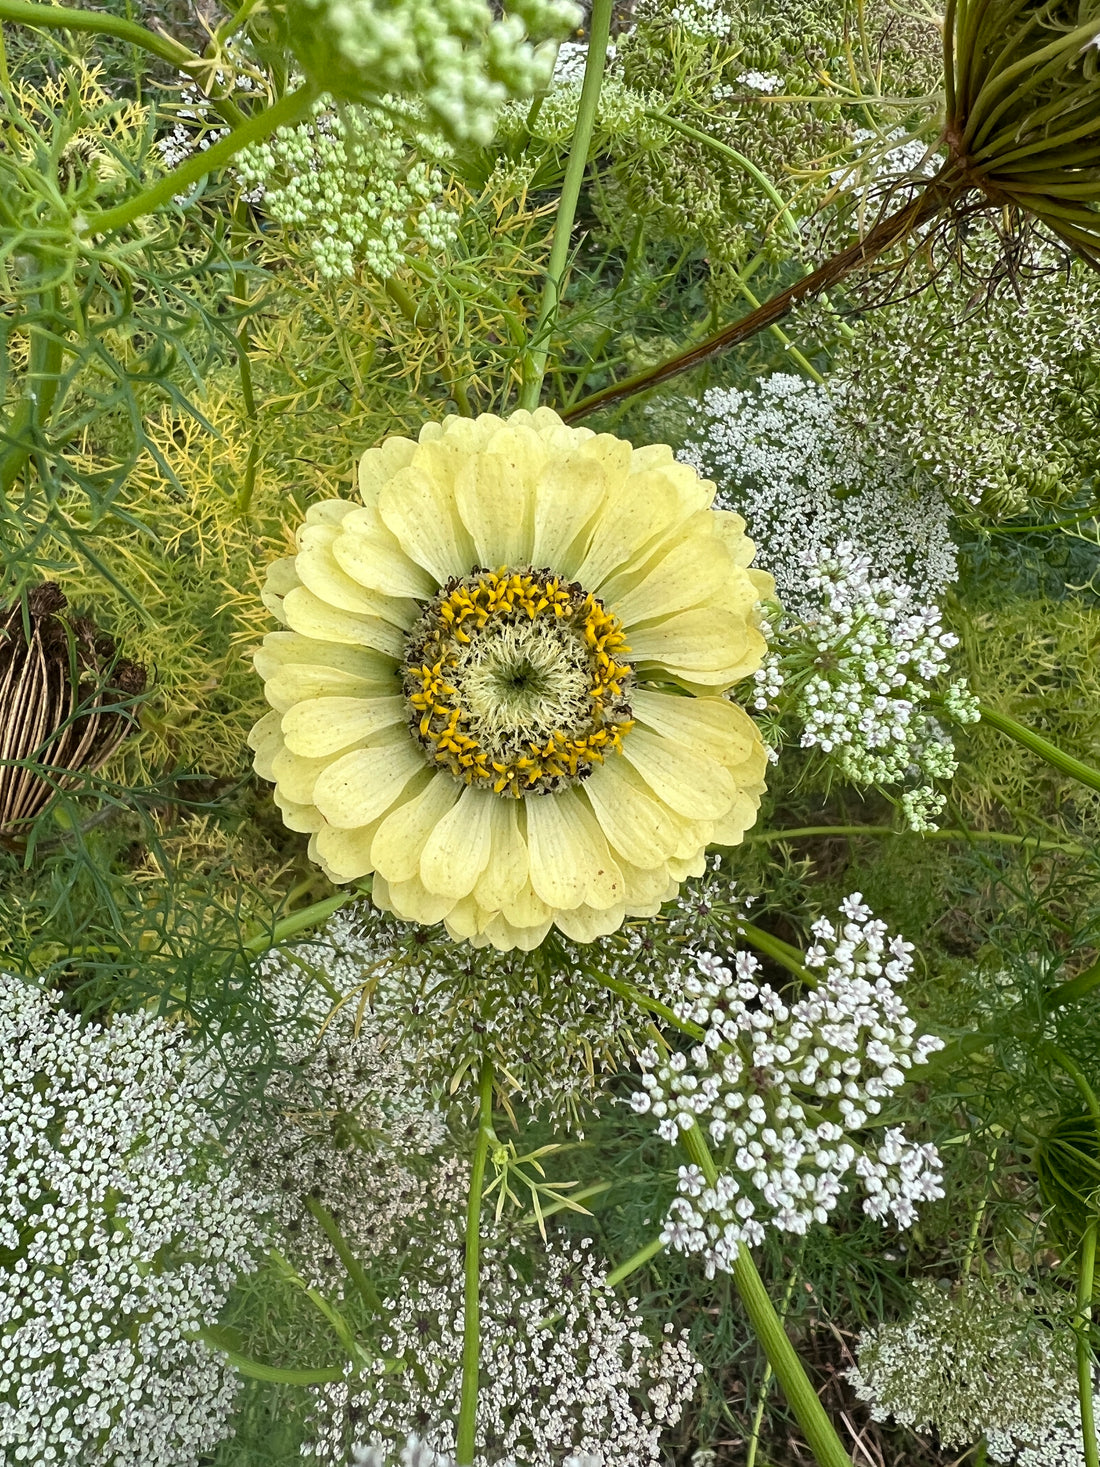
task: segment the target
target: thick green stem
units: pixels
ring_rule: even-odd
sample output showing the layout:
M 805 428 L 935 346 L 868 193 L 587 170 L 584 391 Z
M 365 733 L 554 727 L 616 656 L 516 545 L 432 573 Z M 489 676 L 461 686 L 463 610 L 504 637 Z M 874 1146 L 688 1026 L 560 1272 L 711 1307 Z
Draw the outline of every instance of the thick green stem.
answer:
M 813 988 L 817 986 L 818 980 L 805 966 L 801 960 L 802 956 L 796 948 L 771 934 L 741 919 L 737 919 L 737 929 L 752 946 L 787 969 L 809 987 Z
M 489 1149 L 493 1138 L 492 1117 L 494 1074 L 492 1063 L 487 1059 L 482 1062 L 480 1083 L 479 1125 L 472 1164 L 468 1202 L 465 1241 L 464 1317 L 461 1393 L 456 1443 L 458 1467 L 471 1467 L 474 1459 L 480 1364 L 480 1278 L 479 1274 L 480 1222 L 484 1177 Z
M 267 108 L 245 119 L 227 136 L 205 151 L 193 155 L 172 172 L 138 194 L 115 207 L 92 215 L 82 223 L 81 232 L 86 237 L 102 235 L 121 228 L 166 205 L 209 174 L 221 169 L 238 152 L 270 135 L 279 127 L 293 124 L 307 113 L 318 93 L 311 83 L 306 83 Z
M 1100 771 L 1067 753 L 1050 741 L 1018 721 L 996 710 L 980 705 L 981 720 L 999 730 L 1037 755 L 1047 763 L 1092 789 L 1100 791 Z
M 820 1467 L 852 1467 L 852 1463 L 824 1409 L 783 1326 L 747 1248 L 743 1246 L 738 1251 L 733 1267 L 733 1278 L 753 1328 L 787 1400 Z M 681 1136 L 682 1143 L 691 1161 L 699 1167 L 711 1187 L 718 1181 L 718 1169 L 699 1127 L 695 1125 Z
M 325 899 L 299 911 L 292 913 L 278 922 L 273 927 L 253 936 L 243 944 L 244 951 L 254 954 L 261 954 L 302 932 L 318 926 L 339 909 L 363 895 L 362 891 L 356 888 Z
M 664 1245 L 659 1236 L 653 1240 L 608 1274 L 606 1281 L 609 1287 L 614 1287 L 621 1283 L 664 1249 Z
M 1100 960 L 1072 979 L 1062 983 L 1045 998 L 1047 1011 L 1078 1001 L 1100 986 Z
M 29 350 L 24 393 L 3 433 L 6 442 L 0 455 L 0 502 L 7 497 L 26 464 L 50 415 L 60 383 L 63 354 L 60 287 L 54 286 L 39 301 L 46 314 L 45 320 L 34 322 L 29 329 Z
M 29 0 L 0 0 L 0 20 L 48 30 L 53 29 L 109 35 L 126 43 L 134 45 L 180 69 L 198 76 L 204 68 L 204 60 L 179 42 L 127 19 L 101 11 L 33 3 Z M 211 98 L 212 104 L 222 117 L 235 126 L 245 115 L 228 98 Z
M 525 358 L 519 406 L 532 411 L 538 406 L 549 354 L 549 337 L 561 296 L 574 218 L 593 134 L 610 30 L 612 0 L 593 0 L 589 29 L 588 52 L 576 122 L 555 219 L 553 237 L 538 319 L 531 346 Z
M 348 1244 L 334 1218 L 319 1200 L 308 1195 L 304 1200 L 307 1207 L 328 1238 L 352 1282 L 370 1311 L 376 1315 L 382 1313 L 383 1301 Z
M 1100 1454 L 1098 1450 L 1093 1391 L 1093 1358 L 1090 1340 L 1097 1239 L 1097 1217 L 1094 1211 L 1082 1238 L 1078 1274 L 1076 1335 L 1076 1356 L 1085 1467 L 1100 1467 Z

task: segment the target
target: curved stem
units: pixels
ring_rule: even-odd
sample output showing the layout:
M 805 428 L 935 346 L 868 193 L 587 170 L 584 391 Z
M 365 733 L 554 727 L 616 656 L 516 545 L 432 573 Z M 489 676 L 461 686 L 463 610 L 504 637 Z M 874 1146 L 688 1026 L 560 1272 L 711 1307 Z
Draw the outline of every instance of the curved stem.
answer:
M 315 87 L 309 82 L 285 95 L 271 106 L 246 118 L 232 132 L 205 151 L 193 155 L 172 172 L 138 194 L 113 208 L 94 214 L 82 223 L 80 233 L 86 237 L 105 234 L 125 226 L 162 207 L 205 177 L 218 170 L 238 152 L 268 136 L 281 126 L 291 125 L 307 113 L 317 94 Z
M 820 1467 L 852 1467 L 852 1463 L 824 1409 L 785 1330 L 747 1248 L 743 1246 L 738 1250 L 733 1266 L 733 1278 L 756 1335 L 785 1394 L 788 1402 Z M 681 1134 L 682 1144 L 689 1157 L 702 1171 L 710 1187 L 718 1181 L 718 1169 L 698 1124 Z
M 777 209 L 777 220 L 783 223 L 793 241 L 801 247 L 803 242 L 789 205 L 782 197 L 769 178 L 747 157 L 728 145 L 703 131 L 657 110 L 645 109 L 643 115 L 711 148 L 725 156 L 753 177 Z
M 484 1176 L 490 1143 L 493 1137 L 492 1116 L 494 1073 L 491 1060 L 482 1061 L 480 1084 L 479 1124 L 471 1170 L 465 1237 L 464 1319 L 461 1392 L 456 1444 L 458 1467 L 470 1467 L 474 1459 L 480 1359 L 479 1322 L 480 1285 L 479 1268 L 480 1221 Z
M 61 5 L 37 4 L 30 0 L 0 0 L 0 20 L 48 30 L 57 29 L 83 33 L 105 34 L 137 47 L 189 73 L 201 72 L 204 60 L 181 43 L 130 20 L 98 10 L 69 8 Z M 214 107 L 232 126 L 241 121 L 245 115 L 229 98 L 210 98 Z
M 524 361 L 523 381 L 518 406 L 533 411 L 538 405 L 549 356 L 549 335 L 560 301 L 574 219 L 593 134 L 610 30 L 612 0 L 594 0 L 590 18 L 588 50 L 576 122 L 558 205 L 539 314 L 531 346 Z
M 877 223 L 867 235 L 742 318 L 667 361 L 596 392 L 562 414 L 564 421 L 571 423 L 595 410 L 666 382 L 778 322 L 803 300 L 816 297 L 908 236 L 913 231 L 941 214 L 971 186 L 951 175 L 933 180 L 920 196 Z

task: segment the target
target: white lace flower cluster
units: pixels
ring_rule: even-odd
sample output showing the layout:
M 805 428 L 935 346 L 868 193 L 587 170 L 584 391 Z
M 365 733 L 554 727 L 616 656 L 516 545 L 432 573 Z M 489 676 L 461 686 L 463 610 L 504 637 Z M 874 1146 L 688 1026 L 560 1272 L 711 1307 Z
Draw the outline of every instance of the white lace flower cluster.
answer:
M 846 1373 L 859 1399 L 870 1403 L 873 1420 L 893 1420 L 918 1432 L 935 1431 L 943 1447 L 958 1450 L 984 1437 L 990 1462 L 1018 1467 L 1085 1467 L 1080 1402 L 1076 1388 L 1073 1333 L 1066 1325 L 1051 1330 L 1024 1302 L 969 1279 L 947 1293 L 928 1281 L 919 1284 L 916 1305 L 907 1320 L 866 1330 L 858 1344 L 858 1366 Z M 1100 1380 L 1094 1372 L 1094 1397 L 1100 1388 Z
M 318 99 L 309 122 L 278 129 L 270 138 L 238 154 L 233 167 L 252 200 L 262 203 L 266 212 L 286 226 L 303 230 L 320 274 L 328 280 L 351 275 L 361 262 L 382 279 L 392 275 L 409 249 L 419 244 L 440 252 L 455 238 L 459 216 L 440 202 L 445 180 L 436 162 L 416 158 L 408 151 L 412 140 L 433 160 L 451 151 L 441 136 L 425 133 L 412 108 L 389 95 L 380 108 L 358 106 L 334 107 L 330 98 Z M 404 127 L 399 132 L 394 115 L 405 117 Z
M 790 612 L 803 616 L 821 604 L 806 581 L 805 564 L 819 562 L 840 542 L 850 542 L 870 557 L 879 572 L 909 584 L 917 597 L 932 600 L 956 577 L 956 555 L 950 535 L 950 514 L 944 497 L 930 485 L 917 490 L 886 428 L 858 435 L 842 416 L 848 390 L 829 382 L 819 385 L 789 374 L 778 373 L 742 389 L 709 388 L 690 420 L 687 439 L 677 456 L 719 484 L 715 506 L 738 511 L 747 521 L 747 532 L 758 547 L 757 562 L 775 577 L 777 597 Z
M 395 1036 L 407 1033 L 411 1063 L 421 1085 L 443 1092 L 488 1053 L 527 1104 L 562 1127 L 577 1127 L 601 1091 L 604 1077 L 617 1071 L 631 1042 L 632 1007 L 585 971 L 595 965 L 614 980 L 650 985 L 652 960 L 633 928 L 619 936 L 600 940 L 585 951 L 565 938 L 555 941 L 552 969 L 538 954 L 479 952 L 476 959 L 441 933 L 397 920 L 364 903 L 338 911 L 302 957 L 322 970 L 338 994 L 354 994 L 347 1006 L 354 1014 L 364 979 L 371 982 L 369 1021 Z
M 605 1282 L 604 1267 L 587 1239 L 576 1244 L 552 1238 L 536 1261 L 540 1272 L 527 1284 L 503 1252 L 487 1250 L 481 1290 L 481 1377 L 474 1467 L 562 1467 L 563 1458 L 582 1467 L 637 1467 L 660 1460 L 659 1441 L 663 1426 L 676 1424 L 701 1370 L 682 1335 L 669 1323 L 658 1345 L 644 1331 L 636 1302 L 623 1302 Z M 430 1268 L 405 1273 L 398 1296 L 386 1301 L 382 1349 L 391 1360 L 416 1361 L 416 1369 L 396 1370 L 380 1359 L 361 1376 L 315 1389 L 314 1439 L 303 1452 L 319 1463 L 345 1462 L 348 1426 L 355 1423 L 360 1451 L 376 1450 L 386 1465 L 403 1449 L 416 1465 L 446 1463 L 453 1452 L 461 1383 L 463 1312 L 462 1247 L 456 1224 L 441 1221 L 443 1240 Z M 419 1438 L 410 1446 L 410 1423 Z
M 74 1462 L 125 1467 L 171 1462 L 176 1467 L 194 1467 L 229 1431 L 227 1421 L 237 1390 L 238 1378 L 197 1336 L 204 1323 L 214 1324 L 237 1276 L 254 1268 L 265 1238 L 258 1221 L 267 1200 L 244 1183 L 221 1152 L 209 1108 L 216 1073 L 188 1052 L 179 1032 L 147 1014 L 116 1016 L 107 1027 L 81 1023 L 38 987 L 0 973 L 0 1148 L 4 1156 L 0 1199 L 0 1455 L 5 1462 L 42 1464 Z
M 858 785 L 903 786 L 897 800 L 911 830 L 931 830 L 946 798 L 935 782 L 950 779 L 958 766 L 953 743 L 942 723 L 929 710 L 931 697 L 939 695 L 947 712 L 957 723 L 976 722 L 981 713 L 964 677 L 939 685 L 958 637 L 943 629 L 939 607 L 921 602 L 911 587 L 887 576 L 871 577 L 871 557 L 842 542 L 831 556 L 804 570 L 808 597 L 820 608 L 816 614 L 784 620 L 775 649 L 757 674 L 756 709 L 783 704 L 802 727 L 801 745 L 818 749 L 844 778 Z
M 528 97 L 549 82 L 557 48 L 555 42 L 579 26 L 583 12 L 570 0 L 508 0 L 503 18 L 495 19 L 488 0 L 391 0 L 383 9 L 372 0 L 291 0 L 291 39 L 309 76 L 347 101 L 364 102 L 384 91 L 418 96 L 430 116 L 449 138 L 486 145 L 491 142 L 499 107 L 509 98 Z
M 946 261 L 937 289 L 912 292 L 885 311 L 866 311 L 834 368 L 834 379 L 849 386 L 840 411 L 850 431 L 871 441 L 886 436 L 933 491 L 965 509 L 975 504 L 991 515 L 1018 515 L 1034 504 L 1059 505 L 1089 486 L 1094 469 L 1100 347 L 1096 327 L 1100 296 L 1096 275 L 1081 263 L 1070 264 L 1051 243 L 1039 239 L 1023 240 L 1013 258 L 1011 283 L 989 292 L 984 285 L 1007 274 L 1000 221 L 978 221 L 967 234 L 965 275 L 954 260 Z M 953 320 L 946 312 L 947 302 L 954 302 Z
M 400 1227 L 424 1208 L 438 1205 L 457 1173 L 445 1115 L 416 1076 L 414 1049 L 369 1008 L 361 1015 L 355 998 L 332 1016 L 333 998 L 309 971 L 327 956 L 326 966 L 347 976 L 347 967 L 337 955 L 314 947 L 269 951 L 259 964 L 263 998 L 282 1063 L 271 1069 L 265 1084 L 265 1109 L 250 1107 L 236 1146 L 251 1174 L 271 1196 L 283 1248 L 308 1284 L 340 1299 L 351 1285 L 329 1238 L 309 1207 L 319 1202 L 338 1225 L 353 1254 L 364 1261 L 388 1251 Z
M 437 1451 L 416 1435 L 411 1434 L 395 1455 L 379 1446 L 364 1447 L 360 1445 L 352 1448 L 351 1467 L 457 1467 L 456 1458 Z M 601 1453 L 572 1453 L 563 1460 L 561 1467 L 606 1467 Z
M 842 903 L 840 930 L 823 917 L 813 925 L 815 943 L 806 956 L 807 966 L 822 970 L 818 988 L 791 1004 L 759 978 L 759 964 L 752 954 L 736 953 L 731 969 L 715 953 L 700 953 L 683 997 L 671 1004 L 677 1019 L 699 1025 L 706 1033 L 688 1054 L 675 1050 L 663 1057 L 653 1043 L 640 1055 L 643 1088 L 631 1098 L 634 1110 L 655 1116 L 659 1136 L 671 1143 L 698 1122 L 719 1150 L 720 1176 L 710 1187 L 698 1166 L 682 1166 L 661 1238 L 679 1251 L 702 1254 L 708 1276 L 731 1269 L 740 1245 L 762 1243 L 768 1228 L 803 1235 L 813 1222 L 826 1222 L 853 1172 L 865 1190 L 864 1212 L 885 1223 L 890 1216 L 903 1228 L 915 1222 L 917 1202 L 942 1197 L 940 1160 L 935 1146 L 913 1142 L 897 1126 L 860 1138 L 906 1080 L 906 1072 L 943 1046 L 936 1036 L 920 1035 L 896 989 L 910 974 L 912 945 L 897 936 L 887 939 L 886 927 L 855 892 Z

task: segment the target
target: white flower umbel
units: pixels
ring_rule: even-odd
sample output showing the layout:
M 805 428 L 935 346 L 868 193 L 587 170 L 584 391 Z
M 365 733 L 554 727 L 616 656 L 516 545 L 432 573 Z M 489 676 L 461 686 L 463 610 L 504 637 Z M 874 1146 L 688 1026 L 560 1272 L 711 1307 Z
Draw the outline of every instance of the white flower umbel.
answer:
M 742 513 L 758 548 L 758 562 L 775 577 L 777 596 L 790 613 L 805 614 L 820 604 L 805 579 L 806 562 L 815 563 L 843 540 L 869 556 L 878 573 L 902 579 L 921 598 L 934 599 L 956 576 L 956 560 L 946 500 L 931 486 L 913 487 L 912 475 L 884 426 L 859 435 L 842 417 L 849 389 L 777 373 L 742 390 L 715 388 L 705 392 L 679 457 L 718 483 L 716 505 Z
M 1051 244 L 1038 238 L 1023 242 L 1015 256 L 1010 282 L 991 292 L 988 281 L 1005 272 L 1000 219 L 972 224 L 965 243 L 966 274 L 949 258 L 935 289 L 911 292 L 885 309 L 865 312 L 839 358 L 832 379 L 847 386 L 840 411 L 848 431 L 870 442 L 885 441 L 915 466 L 936 500 L 942 495 L 964 510 L 978 504 L 989 515 L 1018 515 L 1034 504 L 1059 505 L 1089 487 L 1095 467 L 1096 385 L 1100 362 L 1100 291 L 1095 273 L 1080 262 L 1069 263 Z M 747 510 L 751 533 L 760 533 Z
M 628 928 L 621 937 L 598 942 L 591 956 L 566 939 L 557 940 L 549 964 L 536 955 L 481 950 L 475 963 L 466 949 L 415 924 L 404 923 L 364 903 L 337 911 L 314 943 L 300 951 L 301 961 L 321 971 L 336 993 L 352 995 L 345 1009 L 355 1015 L 363 983 L 370 980 L 370 1006 L 365 1013 L 364 1034 L 387 1034 L 396 1050 L 388 1064 L 416 1072 L 400 1081 L 414 1115 L 423 1104 L 426 1088 L 446 1093 L 453 1079 L 478 1066 L 482 1054 L 490 1055 L 502 1080 L 544 1119 L 566 1129 L 578 1126 L 601 1093 L 603 1080 L 620 1069 L 625 1048 L 633 1051 L 630 1004 L 589 975 L 592 967 L 615 979 L 648 986 L 653 962 L 636 930 Z M 379 1055 L 371 1053 L 372 1073 L 382 1082 L 386 1074 Z M 280 983 L 277 958 L 269 958 L 271 978 Z M 326 1013 L 332 1002 L 321 994 Z
M 390 1449 L 374 1446 L 367 1447 L 357 1446 L 352 1448 L 351 1467 L 457 1467 L 456 1459 L 451 1455 L 438 1452 L 418 1436 L 412 1433 L 402 1446 Z M 563 1460 L 562 1467 L 606 1467 L 602 1453 L 572 1453 Z
M 481 1289 L 481 1372 L 474 1467 L 561 1467 L 563 1460 L 584 1467 L 637 1467 L 659 1460 L 661 1427 L 676 1424 L 701 1368 L 669 1323 L 658 1345 L 647 1336 L 635 1301 L 623 1301 L 605 1284 L 604 1268 L 587 1239 L 575 1245 L 552 1238 L 536 1258 L 536 1280 L 527 1284 L 504 1253 L 489 1249 Z M 442 1227 L 443 1241 L 430 1269 L 407 1273 L 398 1296 L 386 1302 L 386 1325 L 380 1345 L 389 1358 L 416 1362 L 416 1369 L 386 1370 L 383 1361 L 360 1377 L 315 1389 L 313 1460 L 325 1464 L 346 1462 L 349 1425 L 355 1423 L 353 1440 L 364 1456 L 373 1447 L 382 1463 L 403 1462 L 402 1443 L 412 1463 L 448 1464 L 454 1451 L 460 1389 L 463 1327 L 463 1265 L 457 1227 Z
M 340 1299 L 351 1284 L 331 1242 L 309 1207 L 319 1202 L 336 1223 L 355 1256 L 366 1261 L 388 1249 L 399 1226 L 425 1206 L 437 1204 L 439 1188 L 448 1186 L 454 1166 L 445 1117 L 416 1076 L 414 1049 L 370 1007 L 360 1014 L 357 996 L 332 1016 L 333 1000 L 311 972 L 323 966 L 332 980 L 343 976 L 349 989 L 360 971 L 330 947 L 315 945 L 286 952 L 272 950 L 260 962 L 260 982 L 282 1065 L 272 1068 L 265 1086 L 265 1113 L 251 1109 L 236 1144 L 250 1172 L 273 1198 L 275 1218 L 284 1236 L 280 1245 L 309 1284 Z
M 805 570 L 806 601 L 820 609 L 783 620 L 776 646 L 757 675 L 756 710 L 779 704 L 791 712 L 801 728 L 801 745 L 819 750 L 842 777 L 857 785 L 875 785 L 888 792 L 901 785 L 898 802 L 912 830 L 929 830 L 946 799 L 935 783 L 951 778 L 958 766 L 953 744 L 943 724 L 929 709 L 937 693 L 955 722 L 976 722 L 981 714 L 965 679 L 943 682 L 949 653 L 959 639 L 943 629 L 939 607 L 921 603 L 910 586 L 884 576 L 871 578 L 870 557 L 843 543 L 832 556 Z
M 283 225 L 302 231 L 321 276 L 331 279 L 352 275 L 361 262 L 383 280 L 393 274 L 408 251 L 418 246 L 441 252 L 454 240 L 459 216 L 440 202 L 445 180 L 436 162 L 451 151 L 443 139 L 426 131 L 414 108 L 395 97 L 384 97 L 382 107 L 334 106 L 330 97 L 317 100 L 311 121 L 278 129 L 269 139 L 239 153 L 233 165 L 250 198 Z M 394 115 L 405 117 L 400 131 Z
M 1073 1334 L 1065 1324 L 1052 1330 L 1026 1303 L 971 1279 L 946 1293 L 929 1281 L 919 1283 L 917 1303 L 907 1321 L 882 1325 L 864 1332 L 858 1346 L 858 1366 L 847 1373 L 859 1399 L 870 1403 L 873 1420 L 893 1420 L 918 1432 L 935 1431 L 943 1447 L 957 1450 L 985 1437 L 989 1461 L 1014 1467 L 1085 1467 L 1080 1405 L 1076 1388 Z
M 791 1004 L 759 978 L 759 964 L 752 954 L 737 953 L 729 966 L 714 953 L 700 953 L 684 997 L 671 1004 L 677 1018 L 702 1026 L 706 1035 L 688 1051 L 661 1054 L 653 1043 L 640 1055 L 643 1088 L 632 1097 L 633 1109 L 656 1117 L 658 1134 L 670 1144 L 697 1122 L 715 1148 L 721 1174 L 711 1187 L 696 1166 L 680 1166 L 677 1197 L 670 1206 L 661 1238 L 679 1251 L 702 1254 L 708 1276 L 731 1269 L 740 1245 L 761 1243 L 768 1229 L 803 1235 L 813 1222 L 825 1222 L 854 1175 L 867 1193 L 862 1207 L 870 1217 L 908 1227 L 916 1220 L 916 1203 L 942 1196 L 940 1162 L 935 1146 L 913 1142 L 897 1127 L 872 1130 L 911 1069 L 943 1045 L 936 1036 L 920 1035 L 896 989 L 910 974 L 912 945 L 897 936 L 888 939 L 886 929 L 855 892 L 842 903 L 839 929 L 823 917 L 812 926 L 816 943 L 806 955 L 807 966 L 820 970 L 819 987 Z
M 197 1336 L 204 1324 L 214 1324 L 237 1275 L 253 1268 L 264 1239 L 256 1220 L 262 1201 L 245 1186 L 219 1148 L 209 1109 L 215 1074 L 186 1049 L 182 1034 L 150 1015 L 119 1015 L 106 1027 L 79 1022 L 38 987 L 0 973 L 0 1149 L 3 1153 L 0 1264 L 0 1458 L 7 1463 L 76 1463 L 97 1467 L 194 1467 L 224 1436 L 239 1380 Z

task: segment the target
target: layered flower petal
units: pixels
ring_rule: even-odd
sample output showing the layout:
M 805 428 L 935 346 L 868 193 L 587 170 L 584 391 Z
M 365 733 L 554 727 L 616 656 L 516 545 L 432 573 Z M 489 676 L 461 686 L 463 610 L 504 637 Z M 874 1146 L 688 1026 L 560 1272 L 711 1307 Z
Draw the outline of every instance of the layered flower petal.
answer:
M 272 709 L 250 735 L 257 773 L 273 781 L 286 824 L 310 835 L 309 853 L 336 882 L 372 875 L 374 901 L 408 921 L 444 924 L 456 940 L 527 950 L 542 941 L 551 925 L 584 943 L 616 929 L 628 915 L 653 915 L 687 875 L 702 871 L 706 844 L 738 842 L 758 809 L 767 759 L 753 721 L 724 694 L 758 666 L 765 649 L 756 604 L 772 590 L 770 578 L 750 568 L 753 550 L 739 515 L 710 509 L 715 489 L 661 445 L 638 449 L 611 435 L 570 428 L 550 409 L 424 424 L 417 439 L 392 438 L 363 454 L 358 475 L 360 502 L 327 500 L 312 506 L 297 537 L 298 554 L 269 568 L 264 601 L 288 630 L 270 634 L 254 657 Z

